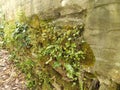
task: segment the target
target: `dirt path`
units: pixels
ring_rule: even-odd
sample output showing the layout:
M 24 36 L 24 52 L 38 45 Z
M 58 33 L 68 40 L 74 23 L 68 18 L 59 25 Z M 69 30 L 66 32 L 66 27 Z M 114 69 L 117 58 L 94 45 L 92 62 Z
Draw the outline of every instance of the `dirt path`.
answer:
M 10 62 L 8 56 L 9 58 L 9 56 L 8 52 L 4 50 L 0 50 L 0 90 L 27 90 L 25 84 L 25 82 L 24 75 L 20 73 L 20 71 L 16 69 L 12 63 Z

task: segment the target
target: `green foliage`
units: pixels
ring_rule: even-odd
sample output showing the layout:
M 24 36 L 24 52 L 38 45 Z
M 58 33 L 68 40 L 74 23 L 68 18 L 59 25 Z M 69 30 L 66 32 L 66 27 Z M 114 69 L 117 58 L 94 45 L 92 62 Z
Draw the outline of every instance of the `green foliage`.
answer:
M 37 17 L 38 16 L 34 16 L 31 20 L 26 21 L 25 15 L 22 21 L 20 17 L 20 22 L 17 18 L 17 24 L 15 21 L 7 23 L 4 29 L 5 34 L 4 35 L 4 43 L 6 47 L 11 53 L 11 59 L 15 64 L 22 72 L 26 74 L 26 78 L 28 82 L 27 84 L 29 88 L 30 88 L 38 90 L 41 88 L 45 88 L 46 84 L 51 88 L 52 88 L 51 84 L 52 82 L 51 78 L 54 76 L 50 76 L 51 69 L 60 73 L 62 78 L 63 77 L 65 76 L 61 74 L 61 71 L 57 68 L 61 68 L 63 73 L 65 73 L 65 75 L 72 83 L 76 83 L 76 87 L 77 87 L 77 83 L 79 83 L 79 77 L 81 72 L 82 62 L 85 61 L 86 57 L 87 57 L 86 53 L 86 49 L 82 49 L 81 45 L 85 43 L 79 38 L 81 38 L 81 34 L 83 30 L 83 26 L 77 26 L 73 27 L 69 26 L 57 27 L 52 24 L 49 23 L 51 22 L 43 21 L 36 21 Z M 38 24 L 36 25 L 33 24 Z
M 46 56 L 48 57 L 46 62 L 44 63 L 49 64 L 50 62 L 54 62 L 53 67 L 57 67 L 62 65 L 65 69 L 66 69 L 68 78 L 70 78 L 74 80 L 79 80 L 75 78 L 77 78 L 77 73 L 79 73 L 80 63 L 81 60 L 84 60 L 85 56 L 84 58 L 84 53 L 83 51 L 78 49 L 79 46 L 78 46 L 76 41 L 78 37 L 80 34 L 80 30 L 73 29 L 71 30 L 72 29 L 68 30 L 58 31 L 51 30 L 52 35 L 53 34 L 52 38 L 54 38 L 54 40 L 49 40 L 51 41 L 50 43 L 48 42 L 46 46 L 44 45 L 39 51 L 39 53 L 40 57 L 39 55 L 40 60 Z M 42 34 L 46 35 L 48 34 L 44 33 Z M 43 38 L 44 40 L 44 37 Z
M 4 35 L 4 31 L 3 30 L 5 26 L 5 17 L 1 10 L 0 11 L 0 40 L 3 40 Z
M 28 36 L 27 29 L 28 31 L 28 26 L 29 25 L 25 24 L 16 23 L 16 28 L 14 32 L 13 33 L 13 38 L 15 42 L 19 49 L 24 48 L 29 48 L 30 46 L 30 38 Z

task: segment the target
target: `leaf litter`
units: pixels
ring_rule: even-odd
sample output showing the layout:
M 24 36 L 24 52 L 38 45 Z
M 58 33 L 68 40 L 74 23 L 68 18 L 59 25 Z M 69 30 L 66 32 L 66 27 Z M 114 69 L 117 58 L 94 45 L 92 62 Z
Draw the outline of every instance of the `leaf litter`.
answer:
M 9 59 L 9 53 L 5 50 L 0 50 L 0 90 L 27 90 L 25 78 L 25 75 L 24 74 L 20 72 L 21 71 L 17 69 L 14 65 Z

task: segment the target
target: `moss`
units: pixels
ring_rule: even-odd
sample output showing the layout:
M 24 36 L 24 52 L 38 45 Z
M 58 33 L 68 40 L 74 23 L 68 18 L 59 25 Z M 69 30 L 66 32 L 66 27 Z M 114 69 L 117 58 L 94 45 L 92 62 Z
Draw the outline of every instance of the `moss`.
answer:
M 85 54 L 85 59 L 82 60 L 82 64 L 87 67 L 93 66 L 95 62 L 95 57 L 93 52 L 90 46 L 87 42 L 85 42 L 81 44 L 81 48 Z
M 35 29 L 39 29 L 40 23 L 40 21 L 38 15 L 33 15 L 28 19 L 30 19 L 28 23 L 29 23 L 31 27 Z

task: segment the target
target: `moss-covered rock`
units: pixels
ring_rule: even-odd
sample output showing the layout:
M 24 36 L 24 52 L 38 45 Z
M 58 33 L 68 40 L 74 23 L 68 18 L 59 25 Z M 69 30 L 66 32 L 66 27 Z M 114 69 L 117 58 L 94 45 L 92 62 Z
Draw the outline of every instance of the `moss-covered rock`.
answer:
M 45 90 L 49 89 L 53 90 L 54 88 L 60 90 L 64 89 L 65 90 L 81 90 L 79 89 L 84 87 L 79 85 L 80 81 L 84 82 L 86 81 L 82 80 L 79 81 L 79 77 L 84 69 L 80 66 L 85 66 L 89 67 L 93 65 L 94 65 L 95 59 L 94 55 L 91 49 L 87 43 L 86 42 L 82 42 L 82 33 L 84 29 L 82 25 L 74 26 L 74 27 L 69 25 L 60 27 L 56 26 L 50 22 L 46 21 L 39 20 L 39 18 L 37 15 L 33 15 L 33 16 L 28 18 L 27 21 L 23 21 L 15 23 L 15 21 L 14 21 L 9 25 L 11 25 L 10 27 L 7 23 L 5 30 L 4 28 L 5 34 L 4 38 L 6 46 L 11 53 L 12 59 L 12 60 L 16 65 L 22 71 L 26 74 L 26 78 L 28 81 L 28 87 L 33 89 L 33 88 Z M 85 84 L 83 85 L 87 85 L 89 84 Z

